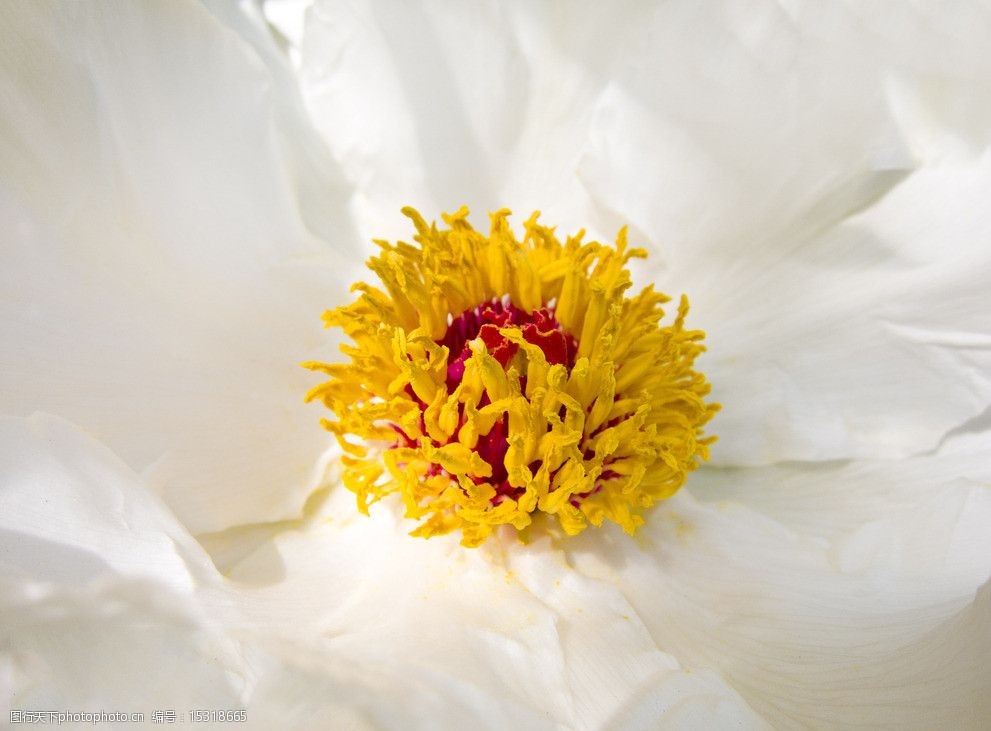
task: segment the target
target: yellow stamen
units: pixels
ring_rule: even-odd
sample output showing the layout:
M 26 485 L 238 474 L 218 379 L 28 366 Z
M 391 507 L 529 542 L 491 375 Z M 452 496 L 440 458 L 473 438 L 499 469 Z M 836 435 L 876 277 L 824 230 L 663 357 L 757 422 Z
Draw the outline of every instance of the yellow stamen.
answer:
M 668 297 L 649 288 L 630 298 L 629 259 L 646 256 L 642 249 L 628 249 L 624 228 L 613 247 L 583 242 L 583 232 L 562 242 L 533 215 L 526 223 L 522 242 L 510 230 L 506 209 L 492 214 L 490 235 L 484 237 L 467 223 L 467 208 L 443 217 L 448 227 L 442 230 L 408 207 L 403 212 L 414 222 L 417 245 L 376 241 L 383 251 L 368 262 L 385 289 L 357 283 L 358 300 L 323 315 L 327 327 L 341 327 L 354 343 L 340 348 L 350 361 L 342 364 L 304 363 L 331 379 L 311 389 L 306 400 L 321 400 L 336 416 L 322 422 L 345 450 L 343 483 L 356 494 L 359 510 L 393 492 L 402 495 L 408 517 L 422 522 L 412 535 L 428 537 L 460 530 L 464 545 L 477 546 L 500 524 L 527 531 L 535 511 L 553 515 L 568 535 L 611 519 L 633 534 L 650 505 L 673 494 L 704 458 L 715 437 L 703 437 L 703 427 L 720 407 L 703 401 L 711 386 L 693 367 L 705 333 L 683 328 L 689 305 L 682 296 L 674 324 L 660 325 Z

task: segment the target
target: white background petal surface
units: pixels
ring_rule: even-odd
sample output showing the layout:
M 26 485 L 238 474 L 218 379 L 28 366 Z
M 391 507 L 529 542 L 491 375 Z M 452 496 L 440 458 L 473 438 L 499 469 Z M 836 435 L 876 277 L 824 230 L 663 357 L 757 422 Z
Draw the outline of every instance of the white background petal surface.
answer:
M 793 729 L 984 728 L 991 722 L 991 424 L 991 214 L 991 67 L 985 49 L 989 10 L 968 2 L 937 10 L 813 2 L 619 3 L 577 9 L 551 3 L 208 3 L 10 3 L 0 11 L 0 587 L 0 710 L 247 709 L 249 728 Z M 694 303 L 689 323 L 709 331 L 703 366 L 722 404 L 713 459 L 631 539 L 613 528 L 523 546 L 507 533 L 470 552 L 453 537 L 413 541 L 396 504 L 377 504 L 366 519 L 337 482 L 334 453 L 301 398 L 311 381 L 295 364 L 311 357 L 334 358 L 335 337 L 319 330 L 319 312 L 344 302 L 374 238 L 409 238 L 399 207 L 412 203 L 429 218 L 467 202 L 482 229 L 486 211 L 509 205 L 520 218 L 540 207 L 547 222 L 607 239 L 625 222 L 652 257 L 635 275 Z
M 6 231 L 0 312 L 4 410 L 24 416 L 38 409 L 61 413 L 94 432 L 158 487 L 193 532 L 295 515 L 315 481 L 314 465 L 327 440 L 313 427 L 313 416 L 295 407 L 308 379 L 295 363 L 317 355 L 326 339 L 315 325 L 326 303 L 344 296 L 345 288 L 330 272 L 341 273 L 338 252 L 355 240 L 343 208 L 346 192 L 320 148 L 297 149 L 305 137 L 286 121 L 283 92 L 254 50 L 195 4 L 169 3 L 152 8 L 136 5 L 17 3 L 6 6 L 0 28 L 3 59 L 0 205 Z

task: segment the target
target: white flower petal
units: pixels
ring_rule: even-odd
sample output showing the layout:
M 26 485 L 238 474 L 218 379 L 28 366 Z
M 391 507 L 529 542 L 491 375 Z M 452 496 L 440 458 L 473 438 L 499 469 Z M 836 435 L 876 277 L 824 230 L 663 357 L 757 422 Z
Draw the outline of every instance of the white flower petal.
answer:
M 520 705 L 481 686 L 474 679 L 455 676 L 417 663 L 408 663 L 381 652 L 371 661 L 347 657 L 341 660 L 332 644 L 318 638 L 311 638 L 296 648 L 298 657 L 289 663 L 279 658 L 292 655 L 284 645 L 275 647 L 278 655 L 269 655 L 259 664 L 265 671 L 248 704 L 248 714 L 257 728 L 425 729 L 462 729 L 468 727 L 497 731 L 508 728 L 533 729 L 552 729 L 556 727 L 545 711 Z
M 59 588 L 24 593 L 5 585 L 0 593 L 0 638 L 4 639 L 0 659 L 10 692 L 10 708 L 35 711 L 100 710 L 145 714 L 146 721 L 151 721 L 151 709 L 239 708 L 241 679 L 237 678 L 238 655 L 232 643 L 200 626 L 176 594 L 163 590 L 161 586 L 137 581 L 122 581 L 80 589 Z
M 986 649 L 987 589 L 974 602 L 974 593 L 991 575 L 991 538 L 985 528 L 991 518 L 991 494 L 985 486 L 956 479 L 950 459 L 918 460 L 904 470 L 887 463 L 832 469 L 825 467 L 806 469 L 804 478 L 780 481 L 780 469 L 735 470 L 731 495 L 757 494 L 756 504 L 783 518 L 781 524 L 735 502 L 698 503 L 691 493 L 706 494 L 704 478 L 656 510 L 638 544 L 617 533 L 583 537 L 567 551 L 579 571 L 616 587 L 628 599 L 658 645 L 687 667 L 716 670 L 750 705 L 777 728 L 979 728 L 989 709 L 982 699 L 991 685 L 991 674 L 980 666 L 979 651 L 967 651 L 959 663 L 949 658 L 971 642 Z M 816 522 L 812 516 L 825 511 L 823 534 L 806 537 L 792 530 Z M 891 499 L 903 484 L 915 498 L 928 486 L 928 500 Z M 820 505 L 833 492 L 836 505 Z M 985 440 L 982 453 L 986 464 L 989 446 Z
M 717 727 L 731 719 L 748 727 L 825 728 L 863 724 L 879 728 L 977 727 L 987 710 L 976 700 L 991 681 L 969 641 L 981 643 L 987 597 L 972 605 L 975 590 L 991 576 L 991 493 L 987 489 L 988 439 L 975 436 L 949 443 L 945 454 L 906 461 L 699 472 L 691 491 L 711 502 L 701 503 L 686 491 L 654 510 L 643 533 L 634 540 L 616 530 L 591 531 L 557 549 L 542 540 L 529 546 L 498 542 L 466 553 L 449 538 L 411 541 L 389 506 L 378 505 L 370 519 L 355 515 L 348 492 L 332 493 L 311 528 L 279 535 L 233 569 L 232 577 L 259 585 L 258 624 L 281 621 L 305 637 L 328 637 L 337 651 L 358 663 L 381 650 L 394 662 L 468 679 L 477 689 L 529 708 L 543 708 L 563 726 L 581 728 Z M 944 642 L 965 656 L 958 666 L 937 644 Z M 732 502 L 752 497 L 755 510 Z
M 0 599 L 0 674 L 10 692 L 10 707 L 21 710 L 96 709 L 143 713 L 150 728 L 153 710 L 176 710 L 191 726 L 190 709 L 244 711 L 249 729 L 382 728 L 400 729 L 519 728 L 552 728 L 537 711 L 510 704 L 463 680 L 416 666 L 343 657 L 319 637 L 296 645 L 274 639 L 271 630 L 224 626 L 176 607 L 176 597 L 148 584 L 124 582 L 85 591 L 60 590 L 23 597 L 5 587 Z
M 240 662 L 231 642 L 208 628 L 199 597 L 205 590 L 217 591 L 219 577 L 207 556 L 154 494 L 143 487 L 137 475 L 106 449 L 63 420 L 38 414 L 30 419 L 0 419 L 0 628 L 0 661 L 11 708 L 43 711 L 100 709 L 149 715 L 152 708 L 237 707 L 241 683 L 235 677 Z
M 987 148 L 991 138 L 987 121 L 991 114 L 991 60 L 984 51 L 986 40 L 983 30 L 991 20 L 991 8 L 980 2 L 965 2 L 943 7 L 920 4 L 904 12 L 892 13 L 880 4 L 855 6 L 857 21 L 870 35 L 872 42 L 896 60 L 897 70 L 888 77 L 888 84 L 892 107 L 915 153 L 920 159 L 934 161 L 949 157 L 969 157 Z
M 442 692 L 471 693 L 495 699 L 504 713 L 529 713 L 553 726 L 580 729 L 641 727 L 645 717 L 677 727 L 688 717 L 710 725 L 729 716 L 747 728 L 764 727 L 733 690 L 712 673 L 686 673 L 672 656 L 658 650 L 626 599 L 608 584 L 590 580 L 566 567 L 559 553 L 538 545 L 533 551 L 510 544 L 505 549 L 518 557 L 510 574 L 500 550 L 466 551 L 451 537 L 423 542 L 405 536 L 406 525 L 386 506 L 378 506 L 370 519 L 354 515 L 352 495 L 340 490 L 330 496 L 322 511 L 325 516 L 305 531 L 282 533 L 232 570 L 234 580 L 262 584 L 253 621 L 290 628 L 302 638 L 319 638 L 358 664 L 375 660 L 436 677 Z
M 337 488 L 309 528 L 281 534 L 235 568 L 232 575 L 258 588 L 223 588 L 181 527 L 112 455 L 59 420 L 37 417 L 28 421 L 6 420 L 0 433 L 5 556 L 28 535 L 37 551 L 4 572 L 4 627 L 11 633 L 5 665 L 22 708 L 102 703 L 121 708 L 166 702 L 245 704 L 256 718 L 272 720 L 282 712 L 305 728 L 299 708 L 319 719 L 334 714 L 396 728 L 408 716 L 421 725 L 457 728 L 484 711 L 492 729 L 511 724 L 540 728 L 544 721 L 575 728 L 711 727 L 731 718 L 748 727 L 763 727 L 747 703 L 777 728 L 869 724 L 873 727 L 978 727 L 986 712 L 988 591 L 969 607 L 973 589 L 991 574 L 986 432 L 959 436 L 932 458 L 787 471 L 783 468 L 701 472 L 694 490 L 717 502 L 701 505 L 685 491 L 656 511 L 639 542 L 609 530 L 586 534 L 561 552 L 542 541 L 526 547 L 510 543 L 464 552 L 452 538 L 412 541 L 386 505 L 367 519 L 354 514 L 351 494 Z M 133 679 L 164 661 L 176 679 L 157 694 Z M 748 495 L 768 518 L 725 499 Z M 818 523 L 801 514 L 803 507 L 823 517 Z M 831 493 L 835 505 L 809 499 Z M 793 532 L 818 525 L 809 539 Z
M 502 705 L 503 699 L 438 669 L 427 673 L 417 665 L 386 667 L 379 660 L 381 643 L 346 654 L 320 635 L 286 635 L 285 616 L 266 618 L 265 611 L 251 611 L 261 599 L 251 590 L 223 584 L 202 550 L 137 476 L 103 447 L 63 420 L 40 415 L 27 419 L 0 419 L 0 676 L 9 692 L 9 708 L 34 711 L 99 709 L 144 714 L 148 723 L 153 709 L 188 713 L 190 709 L 227 710 L 246 709 L 250 728 L 312 728 L 322 720 L 366 722 L 372 728 L 435 728 L 438 722 L 453 730 L 486 713 L 489 728 L 540 727 L 541 717 L 526 708 Z
M 403 205 L 414 205 L 431 218 L 467 203 L 483 222 L 485 213 L 507 205 L 522 217 L 539 208 L 547 221 L 613 236 L 618 225 L 612 217 L 600 231 L 588 215 L 593 206 L 576 172 L 593 112 L 591 104 L 606 84 L 604 77 L 619 60 L 599 37 L 608 23 L 620 28 L 636 25 L 640 10 L 612 5 L 565 15 L 553 7 L 530 3 L 440 5 L 424 1 L 385 6 L 367 2 L 348 3 L 316 2 L 309 11 L 304 35 L 300 84 L 316 125 L 357 190 L 353 208 L 363 235 L 384 238 L 409 238 L 408 223 L 395 212 Z M 561 32 L 547 37 L 550 28 Z
M 946 434 L 991 406 L 991 300 L 986 283 L 991 275 L 991 254 L 983 243 L 991 233 L 991 218 L 984 213 L 983 203 L 991 192 L 991 157 L 987 154 L 971 163 L 949 162 L 917 171 L 876 204 L 778 260 L 731 283 L 726 271 L 708 284 L 699 281 L 695 321 L 708 328 L 710 353 L 703 366 L 714 384 L 714 395 L 725 407 L 712 429 L 725 437 L 714 451 L 715 462 L 745 464 L 790 459 L 838 459 L 850 457 L 903 456 L 931 449 Z
M 785 247 L 797 237 L 815 231 L 880 194 L 914 165 L 883 96 L 883 71 L 869 35 L 860 28 L 851 9 L 802 1 L 788 6 L 768 1 L 753 3 L 723 2 L 701 6 L 688 2 L 667 3 L 645 13 L 636 34 L 625 42 L 626 61 L 598 102 L 581 174 L 596 200 L 628 219 L 674 263 L 729 264 L 767 246 Z
M 271 33 L 273 33 L 289 55 L 295 65 L 299 65 L 300 57 L 299 50 L 302 42 L 306 11 L 312 5 L 312 0 L 260 0 L 261 11 Z
M 27 582 L 40 581 L 83 586 L 99 578 L 120 577 L 158 581 L 180 591 L 191 592 L 200 577 L 205 580 L 216 574 L 210 559 L 155 496 L 142 487 L 137 477 L 109 451 L 63 420 L 39 414 L 28 419 L 0 418 L 0 570 L 8 577 L 19 576 Z
M 826 541 L 839 541 L 874 523 L 901 523 L 906 532 L 902 535 L 904 549 L 915 543 L 913 562 L 927 559 L 920 554 L 928 549 L 933 552 L 928 561 L 941 561 L 945 550 L 933 551 L 934 541 L 951 539 L 953 526 L 961 521 L 980 521 L 981 510 L 972 513 L 965 509 L 966 501 L 981 499 L 980 486 L 991 484 L 991 445 L 985 432 L 952 436 L 938 453 L 893 461 L 871 460 L 817 464 L 787 463 L 760 469 L 758 481 L 750 469 L 704 469 L 687 489 L 697 498 L 706 503 L 735 502 L 772 519 L 798 534 Z M 912 523 L 913 519 L 932 522 L 928 528 Z M 927 536 L 930 540 L 921 543 L 913 538 L 914 534 Z M 978 567 L 983 557 L 973 551 Z M 980 574 L 969 577 L 970 582 L 980 581 Z
M 195 4 L 131 5 L 124 8 L 39 2 L 7 7 L 0 25 L 2 76 L 0 219 L 8 233 L 0 267 L 3 411 L 24 415 L 39 409 L 69 417 L 105 441 L 136 470 L 146 470 L 168 502 L 194 532 L 295 515 L 315 482 L 314 466 L 327 441 L 300 400 L 312 380 L 295 364 L 328 351 L 318 318 L 324 307 L 338 303 L 359 265 L 360 255 L 340 256 L 355 239 L 343 212 L 340 182 L 301 121 L 270 57 L 261 63 L 257 51 Z M 335 256 L 316 241 L 314 231 L 339 245 Z
M 373 728 L 598 728 L 608 720 L 615 728 L 636 728 L 646 717 L 680 726 L 686 717 L 708 723 L 729 716 L 762 726 L 737 696 L 713 675 L 686 675 L 672 658 L 656 650 L 623 598 L 608 587 L 573 573 L 562 577 L 555 553 L 537 552 L 518 581 L 481 552 L 466 552 L 450 540 L 426 543 L 407 538 L 384 510 L 368 521 L 351 515 L 305 532 L 288 532 L 240 566 L 234 576 L 259 581 L 257 566 L 282 558 L 286 576 L 268 589 L 223 584 L 179 524 L 139 482 L 135 474 L 103 448 L 62 420 L 39 416 L 28 420 L 7 419 L 0 426 L 0 444 L 7 467 L 0 477 L 4 522 L 2 550 L 34 548 L 15 565 L 0 564 L 1 667 L 13 692 L 12 708 L 35 710 L 100 707 L 149 713 L 149 709 L 246 708 L 252 727 L 308 728 L 335 717 Z M 351 496 L 339 489 L 328 507 L 341 512 Z M 545 582 L 558 582 L 541 599 L 531 590 Z M 163 682 L 147 683 L 148 675 L 161 673 Z

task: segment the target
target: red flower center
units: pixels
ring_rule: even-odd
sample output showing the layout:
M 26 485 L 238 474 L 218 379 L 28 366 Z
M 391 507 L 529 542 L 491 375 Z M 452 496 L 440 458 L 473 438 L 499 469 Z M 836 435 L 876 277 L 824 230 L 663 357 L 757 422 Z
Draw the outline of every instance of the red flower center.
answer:
M 498 329 L 515 326 L 520 329 L 525 340 L 541 349 L 550 365 L 563 364 L 570 369 L 574 362 L 577 346 L 575 338 L 563 332 L 551 309 L 544 307 L 530 313 L 496 299 L 466 311 L 452 320 L 443 338 L 436 342 L 449 348 L 449 362 L 447 372 L 447 385 L 449 392 L 453 391 L 461 381 L 464 373 L 464 363 L 472 355 L 468 343 L 476 338 L 482 338 L 488 352 L 505 368 L 519 348 L 501 335 Z
M 443 338 L 436 342 L 448 348 L 447 387 L 449 392 L 453 392 L 463 378 L 466 360 L 472 355 L 468 342 L 480 337 L 491 356 L 506 368 L 520 347 L 500 334 L 500 328 L 513 327 L 519 328 L 525 340 L 541 349 L 550 365 L 564 365 L 570 370 L 576 358 L 577 340 L 563 330 L 554 316 L 553 308 L 545 307 L 529 313 L 503 301 L 494 300 L 462 313 L 451 321 Z M 478 483 L 489 481 L 497 490 L 492 502 L 497 505 L 505 497 L 519 497 L 525 490 L 510 486 L 507 481 L 508 475 L 504 461 L 508 448 L 506 416 L 502 416 L 486 435 L 479 436 L 475 450 L 492 468 L 492 476 L 488 478 L 473 478 Z M 482 407 L 490 403 L 487 393 L 478 405 Z M 524 374 L 521 378 L 521 391 L 526 389 L 526 378 Z

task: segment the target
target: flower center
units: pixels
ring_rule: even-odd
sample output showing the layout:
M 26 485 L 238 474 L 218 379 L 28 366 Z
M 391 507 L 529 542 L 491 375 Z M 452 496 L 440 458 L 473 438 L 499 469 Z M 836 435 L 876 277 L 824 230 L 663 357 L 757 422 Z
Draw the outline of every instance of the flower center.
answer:
M 463 377 L 465 361 L 471 357 L 470 341 L 480 337 L 494 358 L 505 368 L 520 348 L 500 333 L 500 328 L 515 327 L 521 331 L 524 340 L 540 348 L 548 362 L 553 365 L 564 364 L 570 369 L 574 362 L 577 344 L 573 336 L 562 331 L 559 322 L 555 319 L 552 308 L 546 307 L 527 313 L 511 304 L 506 297 L 506 302 L 496 299 L 466 311 L 452 320 L 444 336 L 438 343 L 449 348 L 449 364 L 447 370 L 447 385 L 449 390 L 453 390 Z
M 683 296 L 673 324 L 660 325 L 668 298 L 649 287 L 631 298 L 627 260 L 644 252 L 627 249 L 624 230 L 613 248 L 583 242 L 581 234 L 563 242 L 531 216 L 522 243 L 509 230 L 506 210 L 493 214 L 491 235 L 484 237 L 467 224 L 467 209 L 445 217 L 449 230 L 430 226 L 414 211 L 405 209 L 416 225 L 418 246 L 378 242 L 385 251 L 368 263 L 382 281 L 386 291 L 359 282 L 357 302 L 324 314 L 328 326 L 341 326 L 357 345 L 341 347 L 349 364 L 308 363 L 304 366 L 327 373 L 331 380 L 312 389 L 307 398 L 323 400 L 337 418 L 323 421 L 344 450 L 344 483 L 357 494 L 359 510 L 393 492 L 402 495 L 408 517 L 422 522 L 412 534 L 427 537 L 460 529 L 464 545 L 478 545 L 501 523 L 526 531 L 538 512 L 556 517 L 564 531 L 572 535 L 609 518 L 631 533 L 643 522 L 643 510 L 674 493 L 707 454 L 714 437 L 702 437 L 702 428 L 719 407 L 702 401 L 710 386 L 692 367 L 704 333 L 683 328 L 688 306 Z
M 565 365 L 569 370 L 574 364 L 578 344 L 572 335 L 563 332 L 549 306 L 527 313 L 511 304 L 506 296 L 505 301 L 497 299 L 484 303 L 453 318 L 444 336 L 438 343 L 449 350 L 446 384 L 449 392 L 454 392 L 464 377 L 466 363 L 474 353 L 468 343 L 478 338 L 484 344 L 488 352 L 503 369 L 507 369 L 521 347 L 501 332 L 505 327 L 517 330 L 524 341 L 540 349 L 549 365 Z M 525 490 L 509 483 L 505 459 L 509 448 L 507 415 L 495 421 L 488 433 L 478 438 L 474 449 L 491 468 L 492 472 L 488 480 L 495 488 L 495 495 L 489 500 L 496 506 L 507 497 L 519 498 Z M 484 393 L 478 405 L 484 407 L 492 404 L 489 395 Z M 459 409 L 459 427 L 465 424 L 464 409 L 462 404 Z M 526 390 L 526 375 L 521 375 L 519 379 L 520 391 Z M 477 485 L 485 482 L 485 478 L 473 477 Z M 533 472 L 539 464 L 529 466 Z

